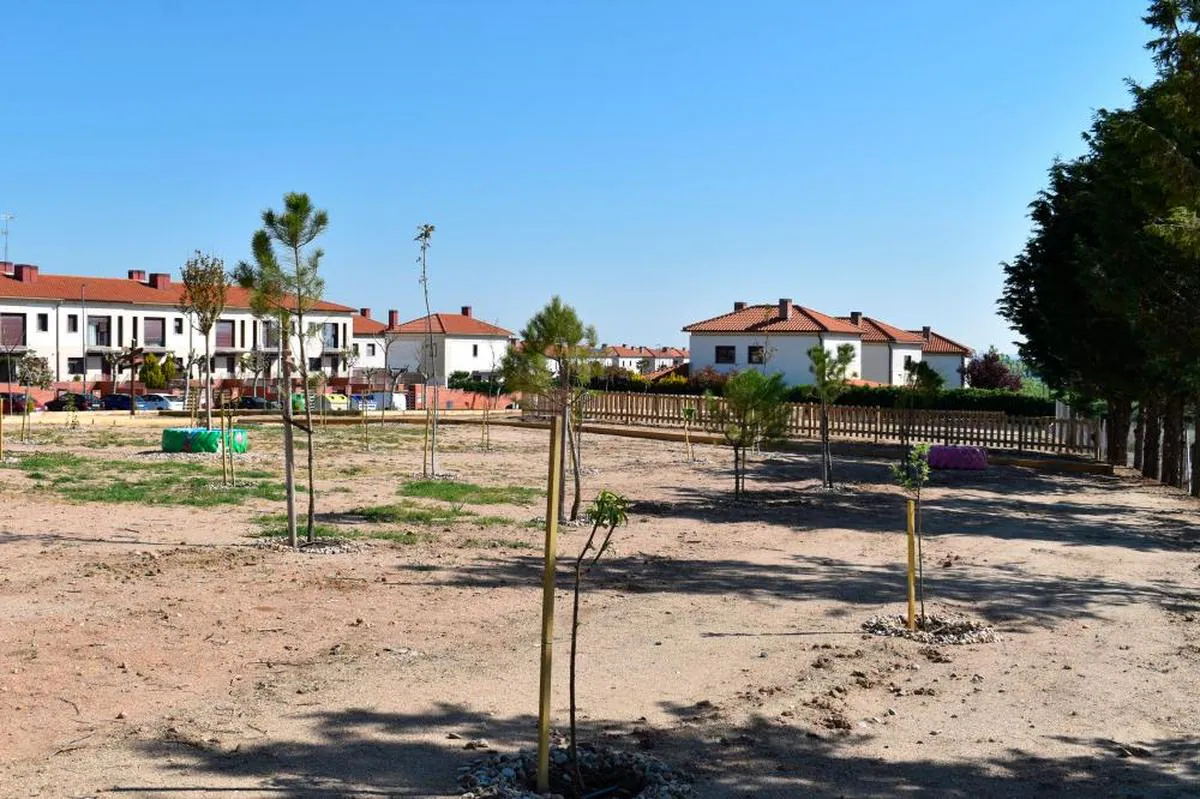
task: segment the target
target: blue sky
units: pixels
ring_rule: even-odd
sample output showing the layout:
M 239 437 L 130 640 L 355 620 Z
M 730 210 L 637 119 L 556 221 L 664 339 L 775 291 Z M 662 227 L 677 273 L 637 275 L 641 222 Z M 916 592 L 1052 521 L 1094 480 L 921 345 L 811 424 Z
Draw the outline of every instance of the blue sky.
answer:
M 1093 109 L 1125 103 L 1124 78 L 1149 79 L 1143 0 L 1012 0 L 1004 3 L 781 0 L 713 3 L 632 0 L 395 2 L 127 2 L 11 3 L 3 13 L 4 45 L 0 49 L 0 211 L 12 212 L 10 257 L 56 273 L 122 275 L 130 268 L 175 272 L 195 248 L 213 251 L 231 263 L 246 257 L 261 212 L 290 190 L 305 191 L 332 216 L 323 261 L 328 299 L 412 318 L 422 313 L 412 236 L 419 222 L 438 225 L 430 260 L 432 303 L 442 311 L 473 304 L 477 315 L 516 331 L 555 292 L 573 304 L 608 343 L 683 344 L 682 325 L 729 310 L 735 300 L 771 302 L 782 296 L 832 314 L 859 310 L 908 328 L 927 324 L 978 349 L 1015 338 L 993 311 L 1003 281 L 999 262 L 1017 254 L 1028 232 L 1026 210 L 1055 154 L 1075 155 Z

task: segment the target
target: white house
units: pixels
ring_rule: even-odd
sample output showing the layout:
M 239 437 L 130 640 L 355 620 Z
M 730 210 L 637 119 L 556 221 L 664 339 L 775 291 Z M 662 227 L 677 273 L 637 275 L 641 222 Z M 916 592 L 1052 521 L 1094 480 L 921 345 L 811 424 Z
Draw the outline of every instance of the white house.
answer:
M 866 381 L 887 385 L 904 386 L 907 381 L 906 367 L 911 363 L 921 362 L 923 341 L 920 335 L 903 330 L 875 318 L 865 316 L 860 312 L 852 312 L 847 316 L 838 318 L 848 322 L 860 331 L 862 344 L 862 369 L 861 378 Z
M 8 356 L 32 351 L 47 360 L 59 381 L 104 379 L 110 377 L 109 357 L 135 343 L 147 353 L 175 357 L 182 376 L 182 361 L 191 351 L 203 356 L 205 342 L 193 323 L 193 318 L 179 310 L 184 285 L 172 281 L 169 274 L 130 270 L 126 279 L 42 274 L 36 265 L 0 262 L 0 381 L 8 380 Z M 250 293 L 238 287 L 228 288 L 225 310 L 210 333 L 215 378 L 242 377 L 241 360 L 247 354 L 260 353 L 268 366 L 267 375 L 277 375 L 277 323 L 256 317 L 250 309 Z M 305 346 L 310 368 L 337 377 L 343 370 L 343 350 L 348 347 L 354 309 L 322 300 L 306 316 Z M 299 337 L 294 328 L 291 337 L 292 358 L 299 357 Z
M 789 385 L 809 384 L 813 381 L 807 351 L 818 344 L 834 354 L 842 343 L 851 345 L 854 355 L 848 371 L 849 377 L 860 378 L 862 373 L 862 331 L 851 323 L 793 304 L 790 299 L 782 298 L 774 305 L 750 305 L 735 301 L 732 312 L 691 324 L 682 329 L 690 335 L 689 351 L 692 374 L 709 367 L 725 373 L 753 368 L 769 373 L 781 372 Z
M 387 339 L 384 333 L 387 327 L 384 323 L 372 318 L 370 308 L 361 308 L 353 320 L 351 349 L 354 355 L 354 370 L 360 374 L 366 370 L 383 370 L 386 366 Z M 397 324 L 396 311 L 391 311 L 393 325 Z
M 461 371 L 485 378 L 499 369 L 514 336 L 510 331 L 475 318 L 471 306 L 462 306 L 460 314 L 437 313 L 396 325 L 395 312 L 389 312 L 389 324 L 380 334 L 392 341 L 386 355 L 387 369 L 419 372 L 436 377 L 439 384 L 445 385 L 449 375 Z M 429 330 L 433 333 L 433 361 L 426 358 L 426 341 Z
M 932 330 L 928 325 L 917 331 L 908 331 L 919 336 L 922 342 L 922 359 L 943 377 L 947 388 L 965 387 L 967 383 L 964 372 L 973 354 L 973 350 Z

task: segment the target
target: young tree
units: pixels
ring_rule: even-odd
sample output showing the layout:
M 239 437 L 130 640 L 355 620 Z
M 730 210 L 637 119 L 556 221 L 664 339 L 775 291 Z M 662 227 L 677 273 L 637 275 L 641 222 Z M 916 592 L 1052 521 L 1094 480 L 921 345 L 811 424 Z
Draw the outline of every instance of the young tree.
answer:
M 242 372 L 251 373 L 251 390 L 252 396 L 258 396 L 261 376 L 269 369 L 269 358 L 265 352 L 257 349 L 242 354 L 239 359 L 239 366 Z
M 810 348 L 807 353 L 810 360 L 810 371 L 814 377 L 815 392 L 820 404 L 820 427 L 823 485 L 827 488 L 833 488 L 832 460 L 829 437 L 829 408 L 846 389 L 849 370 L 854 358 L 854 350 L 852 344 L 840 344 L 834 356 L 820 344 Z
M 46 358 L 40 357 L 33 351 L 26 351 L 17 364 L 17 374 L 19 384 L 25 387 L 24 396 L 24 410 L 21 429 L 21 440 L 27 442 L 31 440 L 32 431 L 29 421 L 29 416 L 31 405 L 31 392 L 33 388 L 47 390 L 53 386 L 54 374 L 50 367 Z
M 204 367 L 205 383 L 205 423 L 207 429 L 212 430 L 212 348 L 211 333 L 225 307 L 229 281 L 223 259 L 196 250 L 193 257 L 187 261 L 181 271 L 184 288 L 179 305 L 180 312 L 190 318 L 193 326 L 203 336 L 205 349 Z
M 911 361 L 905 364 L 905 390 L 898 399 L 898 406 L 903 412 L 901 419 L 901 443 L 907 447 L 916 407 L 932 407 L 933 403 L 944 384 L 944 378 L 925 361 Z
M 1020 376 L 1012 372 L 993 346 L 981 357 L 976 357 L 971 360 L 963 371 L 968 384 L 971 388 L 995 390 L 1021 391 L 1022 383 Z
M 325 283 L 319 274 L 320 261 L 325 253 L 319 248 L 305 251 L 328 227 L 328 213 L 314 207 L 307 194 L 290 192 L 283 197 L 284 208 L 280 213 L 270 208 L 262 212 L 263 227 L 254 234 L 251 244 L 254 263 L 240 263 L 236 273 L 239 284 L 252 290 L 252 306 L 257 316 L 269 316 L 279 324 L 281 375 L 284 386 L 281 396 L 285 422 L 285 474 L 288 484 L 289 537 L 295 545 L 294 475 L 294 444 L 293 427 L 299 427 L 306 433 L 308 500 L 305 537 L 310 544 L 314 541 L 315 493 L 314 483 L 315 471 L 314 433 L 311 402 L 304 402 L 305 420 L 303 426 L 296 423 L 291 414 L 291 338 L 294 334 L 299 344 L 298 367 L 301 385 L 306 391 L 309 385 L 309 365 L 306 344 L 311 332 L 305 317 L 323 297 Z
M 160 362 L 159 366 L 162 377 L 164 388 L 169 388 L 177 376 L 177 367 L 176 358 L 173 352 L 166 352 Z
M 425 442 L 423 452 L 423 475 L 436 477 L 439 472 L 437 462 L 437 446 L 439 390 L 437 363 L 438 359 L 433 330 L 433 320 L 429 294 L 429 284 L 427 264 L 427 255 L 435 229 L 434 225 L 426 223 L 418 226 L 418 230 L 414 240 L 419 244 L 419 255 L 416 262 L 420 264 L 420 282 L 422 286 L 426 313 L 426 338 L 422 355 L 423 364 L 421 370 L 425 376 L 425 389 L 424 398 L 426 414 Z M 432 405 L 429 399 L 429 391 L 431 384 L 433 397 Z M 426 452 L 428 456 L 428 466 L 426 466 Z
M 577 662 L 577 646 L 580 623 L 580 609 L 581 587 L 583 577 L 589 574 L 610 547 L 612 536 L 617 527 L 627 522 L 628 501 L 625 497 L 606 490 L 601 491 L 586 514 L 594 526 L 574 563 L 573 605 L 570 652 L 569 681 L 569 702 L 570 722 L 569 755 L 573 770 L 575 796 L 582 797 L 586 790 L 579 765 L 576 722 L 577 706 L 576 690 Z M 603 531 L 603 537 L 597 547 L 596 540 L 599 531 Z M 595 554 L 588 559 L 593 550 Z
M 581 458 L 583 403 L 588 382 L 598 366 L 591 356 L 597 341 L 595 327 L 584 324 L 575 309 L 555 295 L 545 307 L 531 318 L 521 333 L 522 339 L 519 346 L 509 348 L 500 366 L 503 382 L 508 390 L 547 395 L 552 398 L 558 412 L 564 416 L 567 435 L 563 440 L 569 451 L 574 484 L 574 496 L 569 518 L 573 521 L 578 518 L 581 507 Z M 552 370 L 548 361 L 555 365 Z
M 766 375 L 759 371 L 747 370 L 733 375 L 725 384 L 723 402 L 708 394 L 709 416 L 721 431 L 727 443 L 732 447 L 734 456 L 734 500 L 745 499 L 745 473 L 746 455 L 749 450 L 783 437 L 786 432 L 791 410 L 786 401 L 787 389 L 781 373 Z
M 925 611 L 923 581 L 923 562 L 921 500 L 922 489 L 929 479 L 930 469 L 928 461 L 929 445 L 923 443 L 909 448 L 900 462 L 891 466 L 891 472 L 897 483 L 915 503 L 916 513 L 915 535 L 917 540 L 918 588 L 921 624 L 925 623 Z

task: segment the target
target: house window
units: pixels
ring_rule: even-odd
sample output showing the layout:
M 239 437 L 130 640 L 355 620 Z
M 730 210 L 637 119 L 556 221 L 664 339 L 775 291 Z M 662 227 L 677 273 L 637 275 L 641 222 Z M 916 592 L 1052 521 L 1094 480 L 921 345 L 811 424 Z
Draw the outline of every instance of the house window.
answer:
M 118 315 L 117 320 L 117 346 L 123 346 L 124 336 L 124 318 Z
M 174 332 L 178 335 L 182 335 L 184 331 L 184 321 L 182 317 L 177 317 L 174 321 Z
M 165 347 L 165 318 L 156 318 L 146 317 L 143 322 L 143 330 L 144 336 L 143 345 L 149 347 Z
M 241 320 L 239 324 L 239 339 L 241 348 L 245 350 L 246 342 L 246 333 L 245 320 Z
M 131 317 L 131 343 L 137 343 L 139 340 L 139 321 L 137 317 Z
M 338 349 L 339 325 L 335 323 L 326 323 L 322 325 L 322 344 L 324 349 Z
M 237 367 L 237 360 L 236 356 L 227 356 L 225 359 L 225 368 L 228 374 L 235 374 Z
M 215 326 L 215 346 L 219 348 L 234 348 L 234 338 L 235 332 L 234 321 L 230 320 L 218 320 Z
M 26 319 L 24 314 L 0 314 L 0 346 L 7 348 L 22 347 L 26 345 Z
M 74 375 L 84 375 L 86 371 L 86 359 L 83 357 L 67 357 L 67 373 Z
M 278 322 L 270 321 L 263 321 L 263 346 L 267 349 L 277 349 L 280 343 L 279 326 Z
M 913 363 L 913 359 L 911 355 L 904 355 L 904 366 L 905 370 L 910 370 Z
M 765 348 L 761 345 L 750 345 L 747 349 L 747 360 L 749 364 L 765 364 Z
M 38 332 L 48 332 L 49 326 L 49 317 L 48 313 L 38 313 L 37 318 Z
M 720 364 L 736 364 L 736 348 L 733 346 L 719 345 L 715 347 L 715 363 Z
M 374 357 L 376 354 L 376 344 L 367 344 L 367 353 L 368 357 Z
M 352 345 L 352 351 L 355 356 L 360 356 L 360 346 L 357 342 Z
M 477 358 L 478 356 L 478 345 L 473 343 L 472 348 L 472 357 Z
M 67 333 L 78 333 L 79 318 L 77 314 L 69 314 L 67 318 Z
M 108 347 L 112 345 L 111 332 L 111 317 L 105 316 L 87 316 L 87 344 L 91 347 Z
M 322 365 L 320 357 L 310 357 L 309 360 L 309 372 L 317 372 L 321 370 Z

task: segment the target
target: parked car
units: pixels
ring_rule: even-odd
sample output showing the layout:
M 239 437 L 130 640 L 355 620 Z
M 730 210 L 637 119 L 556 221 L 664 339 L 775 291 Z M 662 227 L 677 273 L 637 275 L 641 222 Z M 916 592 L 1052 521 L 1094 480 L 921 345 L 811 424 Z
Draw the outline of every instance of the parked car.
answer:
M 141 397 L 147 404 L 148 408 L 153 410 L 184 411 L 184 404 L 182 398 L 174 395 L 152 394 L 146 394 Z
M 100 403 L 101 409 L 106 410 L 130 410 L 130 398 L 128 394 L 110 394 L 103 397 Z M 143 410 L 147 411 L 152 409 L 142 396 L 135 396 L 136 410 Z
M 377 403 L 372 395 L 355 394 L 350 396 L 350 408 L 359 411 L 374 411 L 378 409 Z
M 281 404 L 277 401 L 261 397 L 249 396 L 244 395 L 238 398 L 236 405 L 237 409 L 252 410 L 281 410 Z
M 98 403 L 92 396 L 73 392 L 66 392 L 61 394 L 53 400 L 47 402 L 44 407 L 48 411 L 64 411 L 70 409 L 82 411 L 93 410 L 98 407 Z
M 15 392 L 0 392 L 0 403 L 5 414 L 12 414 L 21 415 L 26 412 L 26 403 L 24 394 Z M 29 409 L 31 412 L 36 409 L 36 404 L 31 399 Z

